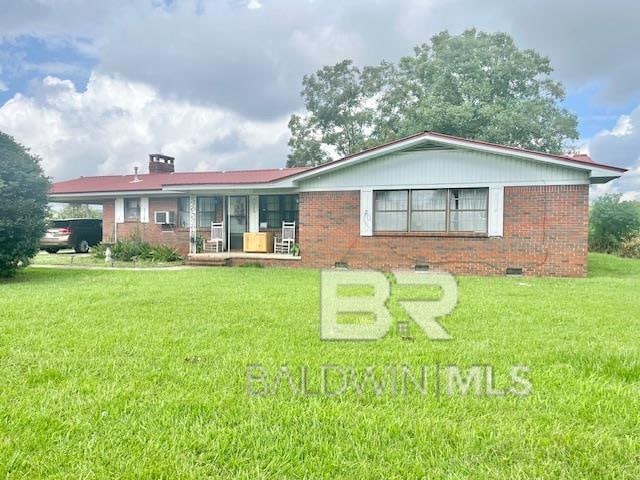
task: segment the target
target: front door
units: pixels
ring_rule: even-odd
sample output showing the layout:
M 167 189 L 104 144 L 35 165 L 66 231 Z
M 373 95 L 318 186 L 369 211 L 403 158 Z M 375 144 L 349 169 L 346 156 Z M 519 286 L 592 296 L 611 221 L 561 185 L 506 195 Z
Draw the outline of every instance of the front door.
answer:
M 242 251 L 243 247 L 243 235 L 247 230 L 247 196 L 229 196 L 229 209 L 228 213 L 229 219 L 229 250 Z

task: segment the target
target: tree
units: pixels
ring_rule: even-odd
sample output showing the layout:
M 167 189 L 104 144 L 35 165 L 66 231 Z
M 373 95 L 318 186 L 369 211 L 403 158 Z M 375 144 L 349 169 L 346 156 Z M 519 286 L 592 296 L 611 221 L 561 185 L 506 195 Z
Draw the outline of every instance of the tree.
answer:
M 326 146 L 342 156 L 358 151 L 366 147 L 375 111 L 366 103 L 373 93 L 365 75 L 349 60 L 345 60 L 333 66 L 325 66 L 314 74 L 304 76 L 302 93 L 306 109 L 312 114 L 304 118 L 293 114 L 288 125 L 292 134 L 289 144 L 291 148 L 288 165 L 314 165 L 328 161 L 331 156 L 321 147 Z
M 98 209 L 94 208 L 87 204 L 73 203 L 65 205 L 61 210 L 57 211 L 52 214 L 52 219 L 84 218 L 102 219 L 102 211 Z
M 414 55 L 401 58 L 397 65 L 389 62 L 359 70 L 348 59 L 332 67 L 325 67 L 314 75 L 304 77 L 302 94 L 309 115 L 299 120 L 309 126 L 324 152 L 332 148 L 340 155 L 351 154 L 369 146 L 386 142 L 420 131 L 427 130 L 546 152 L 562 152 L 564 141 L 578 138 L 576 117 L 558 104 L 565 98 L 562 84 L 551 79 L 552 70 L 549 59 L 532 50 L 519 50 L 509 35 L 502 33 L 489 34 L 470 29 L 455 37 L 444 31 L 432 37 L 431 42 L 414 48 Z M 292 158 L 296 158 L 296 148 L 302 131 L 292 129 Z
M 21 265 L 27 265 L 29 261 L 38 251 L 40 239 L 46 230 L 47 198 L 49 183 L 42 170 L 39 158 L 31 154 L 21 145 L 15 142 L 12 137 L 0 132 L 0 275 L 5 277 L 13 275 Z
M 316 138 L 315 133 L 307 121 L 296 115 L 292 115 L 288 125 L 292 135 L 288 143 L 291 148 L 291 152 L 288 156 L 287 167 L 300 166 L 314 166 L 325 162 L 329 160 L 329 156 L 322 148 L 322 142 Z
M 589 224 L 589 245 L 591 250 L 600 251 L 609 253 L 616 252 L 622 243 L 636 235 L 640 235 L 640 203 L 633 201 L 621 201 L 621 194 L 609 194 L 599 197 L 591 206 Z

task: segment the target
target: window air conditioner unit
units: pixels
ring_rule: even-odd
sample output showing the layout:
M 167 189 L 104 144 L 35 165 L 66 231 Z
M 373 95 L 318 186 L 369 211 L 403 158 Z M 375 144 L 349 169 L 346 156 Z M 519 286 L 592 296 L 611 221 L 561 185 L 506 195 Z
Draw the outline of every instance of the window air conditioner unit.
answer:
M 161 224 L 165 225 L 170 224 L 175 224 L 175 211 L 155 211 L 155 224 Z

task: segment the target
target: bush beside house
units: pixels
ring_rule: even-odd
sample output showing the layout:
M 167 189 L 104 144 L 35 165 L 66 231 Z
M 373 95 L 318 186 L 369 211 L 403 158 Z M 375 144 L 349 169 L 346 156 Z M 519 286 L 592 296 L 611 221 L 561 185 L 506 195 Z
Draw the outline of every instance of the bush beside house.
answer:
M 619 250 L 619 255 L 623 257 L 640 259 L 640 235 L 636 235 L 636 236 L 628 239 L 623 242 Z
M 171 246 L 160 244 L 153 245 L 138 238 L 134 237 L 120 240 L 112 244 L 108 244 L 102 243 L 93 249 L 93 253 L 96 258 L 105 259 L 107 247 L 111 250 L 111 257 L 115 260 L 128 262 L 135 261 L 170 262 L 182 261 L 182 256 Z
M 608 194 L 597 199 L 591 206 L 589 224 L 589 247 L 592 251 L 617 254 L 621 256 L 633 258 L 640 258 L 640 202 L 634 201 L 622 201 L 620 194 Z

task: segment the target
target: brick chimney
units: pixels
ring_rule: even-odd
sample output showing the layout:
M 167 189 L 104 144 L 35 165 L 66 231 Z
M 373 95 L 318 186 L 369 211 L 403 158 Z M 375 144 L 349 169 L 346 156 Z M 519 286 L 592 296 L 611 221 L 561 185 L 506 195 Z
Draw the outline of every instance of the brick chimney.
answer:
M 149 154 L 149 174 L 162 173 L 171 173 L 175 171 L 175 166 L 174 164 L 175 158 L 170 156 L 159 154 Z

